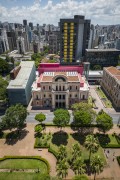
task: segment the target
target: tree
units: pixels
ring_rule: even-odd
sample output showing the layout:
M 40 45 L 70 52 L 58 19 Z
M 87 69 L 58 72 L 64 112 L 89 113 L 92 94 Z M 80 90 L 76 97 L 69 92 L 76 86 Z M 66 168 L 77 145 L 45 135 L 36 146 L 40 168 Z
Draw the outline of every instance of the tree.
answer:
M 37 114 L 36 113 L 35 120 L 36 120 L 41 123 L 44 121 L 45 121 L 46 117 L 45 114 L 41 113 Z
M 67 173 L 68 175 L 68 170 L 69 166 L 66 160 L 67 159 L 64 159 L 60 161 L 57 165 L 57 172 L 58 176 L 63 178 L 66 177 Z
M 60 127 L 61 127 L 62 130 L 62 127 L 64 127 L 69 124 L 70 119 L 70 115 L 68 111 L 69 110 L 59 109 L 55 111 L 54 110 L 54 114 L 55 116 L 53 120 L 53 123 Z
M 13 128 L 17 128 L 19 133 L 19 129 L 22 127 L 23 127 L 25 121 L 27 116 L 27 111 L 26 109 L 23 105 L 19 104 L 15 104 L 17 105 L 13 105 L 6 110 L 5 115 L 2 119 L 2 123 L 8 128 L 11 130 Z
M 93 105 L 96 101 L 96 99 L 92 97 L 92 107 Z
M 67 157 L 67 153 L 66 148 L 64 145 L 60 145 L 58 152 L 58 162 L 62 161 L 61 160 L 66 158 Z
M 96 174 L 98 174 L 103 171 L 104 165 L 104 164 L 101 158 L 99 157 L 101 156 L 96 155 L 96 157 L 95 155 L 91 161 L 90 165 L 92 170 L 94 174 L 94 180 L 95 180 L 96 176 Z
M 44 128 L 40 125 L 36 125 L 38 126 L 34 126 L 36 127 L 34 128 L 36 133 L 40 133 L 43 129 Z
M 0 100 L 5 100 L 7 97 L 7 92 L 6 87 L 7 89 L 8 82 L 5 80 L 0 76 Z
M 83 110 L 79 111 L 76 111 L 74 114 L 74 122 L 75 124 L 84 126 L 89 125 L 91 124 L 93 120 L 92 121 L 92 116 L 89 112 L 85 111 L 81 111 Z
M 86 138 L 85 143 L 85 147 L 90 151 L 89 156 L 89 161 L 90 163 L 91 153 L 93 153 L 97 152 L 99 148 L 99 144 L 97 138 L 94 137 L 94 135 L 87 135 Z
M 93 70 L 101 70 L 103 68 L 99 65 L 94 65 L 93 68 Z
M 76 103 L 72 105 L 73 112 L 73 116 L 75 112 L 79 111 L 88 112 L 88 114 L 90 114 L 93 122 L 93 120 L 94 120 L 96 116 L 96 112 L 93 110 L 91 105 L 87 103 L 83 102 L 79 103 Z
M 110 130 L 113 126 L 113 124 L 112 117 L 111 117 L 106 113 L 103 111 L 101 113 L 100 111 L 96 119 L 97 124 L 99 125 L 101 130 L 105 133 L 105 132 Z
M 73 168 L 75 172 L 75 174 L 80 174 L 80 175 L 85 173 L 85 169 L 86 165 L 85 166 L 83 159 L 82 161 L 82 157 L 78 157 L 74 160 L 73 164 Z
M 81 153 L 80 145 L 77 143 L 73 145 L 72 148 L 72 162 L 78 157 L 82 154 Z
M 9 72 L 9 65 L 5 60 L 0 58 L 0 74 L 7 73 Z

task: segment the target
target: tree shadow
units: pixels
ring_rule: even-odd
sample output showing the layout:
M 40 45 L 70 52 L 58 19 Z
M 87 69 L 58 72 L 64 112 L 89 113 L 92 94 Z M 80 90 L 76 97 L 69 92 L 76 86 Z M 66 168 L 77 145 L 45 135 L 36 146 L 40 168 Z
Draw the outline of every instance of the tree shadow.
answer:
M 42 137 L 42 133 L 36 132 L 38 133 L 35 133 L 34 137 L 37 138 L 35 137 L 40 138 Z
M 97 137 L 101 146 L 104 145 L 105 145 L 109 144 L 111 140 L 110 139 L 108 135 L 109 134 L 102 134 L 96 133 L 95 137 Z
M 87 127 L 80 127 L 71 125 L 71 129 L 74 131 L 78 131 L 78 133 L 83 134 L 93 134 L 94 128 L 95 127 L 89 127 L 91 126 Z
M 85 141 L 86 135 L 81 135 L 78 133 L 74 133 L 70 135 L 76 140 L 82 145 L 83 145 Z
M 67 145 L 68 141 L 68 134 L 66 132 L 60 131 L 59 132 L 55 132 L 52 136 L 52 138 L 51 142 L 56 145 L 58 146 L 63 145 Z
M 27 129 L 23 129 L 18 132 L 18 130 L 13 131 L 6 135 L 6 139 L 5 143 L 9 145 L 13 145 L 17 143 L 17 141 L 20 141 L 25 138 L 25 137 L 28 133 L 30 131 L 25 130 Z

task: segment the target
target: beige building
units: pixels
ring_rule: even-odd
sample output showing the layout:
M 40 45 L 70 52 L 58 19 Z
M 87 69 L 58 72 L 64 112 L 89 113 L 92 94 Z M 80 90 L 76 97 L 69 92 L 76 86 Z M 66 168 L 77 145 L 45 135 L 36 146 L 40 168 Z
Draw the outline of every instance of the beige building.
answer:
M 115 67 L 111 66 L 111 67 L 104 68 L 103 73 L 102 86 L 102 87 L 106 93 L 110 98 L 114 107 L 117 109 L 115 110 L 120 110 L 120 70 Z
M 63 71 L 59 72 L 53 71 L 55 72 L 43 72 L 40 76 L 36 78 L 36 82 L 33 83 L 32 88 L 32 106 L 37 107 L 42 107 L 46 108 L 48 107 L 53 109 L 58 108 L 67 108 L 71 107 L 72 104 L 77 103 L 81 101 L 85 101 L 88 99 L 89 91 L 89 86 L 84 76 L 80 76 L 82 75 L 76 71 L 72 71 L 66 72 L 67 71 L 61 72 Z

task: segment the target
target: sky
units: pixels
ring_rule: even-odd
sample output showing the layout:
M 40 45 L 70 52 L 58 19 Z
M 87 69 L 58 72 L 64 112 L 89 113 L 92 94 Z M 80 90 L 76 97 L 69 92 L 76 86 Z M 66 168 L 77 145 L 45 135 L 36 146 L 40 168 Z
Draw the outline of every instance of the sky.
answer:
M 7 21 L 13 23 L 17 22 L 18 23 L 22 23 L 24 18 L 28 20 L 28 22 L 32 22 L 35 26 L 38 22 L 41 26 L 43 23 L 48 24 L 52 24 L 57 25 L 60 20 L 60 18 L 73 18 L 74 15 L 85 15 L 86 20 L 87 19 L 91 19 L 91 23 L 95 25 L 97 24 L 102 25 L 120 24 L 120 0 L 0 0 L 0 21 L 5 22 Z

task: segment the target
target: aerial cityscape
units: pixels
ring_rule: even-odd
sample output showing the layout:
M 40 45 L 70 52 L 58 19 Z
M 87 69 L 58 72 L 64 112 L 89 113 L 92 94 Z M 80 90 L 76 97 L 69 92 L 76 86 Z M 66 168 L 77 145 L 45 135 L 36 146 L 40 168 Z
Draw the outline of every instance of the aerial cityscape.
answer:
M 120 27 L 119 14 L 120 4 L 119 0 L 109 0 L 105 2 L 104 0 L 79 0 L 28 0 L 24 1 L 12 0 L 0 0 L 0 180 L 66 180 L 120 180 Z

